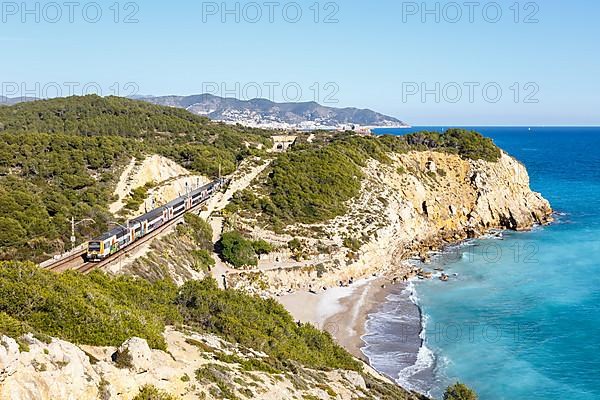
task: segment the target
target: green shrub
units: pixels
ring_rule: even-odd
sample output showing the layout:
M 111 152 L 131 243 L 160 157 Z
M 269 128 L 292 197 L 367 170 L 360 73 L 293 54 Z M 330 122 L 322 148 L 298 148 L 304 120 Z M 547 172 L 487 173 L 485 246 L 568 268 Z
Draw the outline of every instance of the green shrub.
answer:
M 207 250 L 213 250 L 213 245 L 212 240 L 213 232 L 212 228 L 208 222 L 197 215 L 191 213 L 187 213 L 184 217 L 185 222 L 190 228 L 192 232 L 192 236 L 197 245 L 202 249 Z
M 203 271 L 209 271 L 216 263 L 211 254 L 208 250 L 193 250 L 192 254 L 196 262 L 194 269 L 198 271 L 198 272 Z
M 478 398 L 475 392 L 465 385 L 458 382 L 453 385 L 448 387 L 445 392 L 443 399 L 446 400 L 477 400 Z
M 257 255 L 262 255 L 272 253 L 273 249 L 272 245 L 264 240 L 257 240 L 259 241 L 254 241 L 252 242 L 252 246 L 254 250 Z
M 176 397 L 173 396 L 164 391 L 158 389 L 152 385 L 146 385 L 141 388 L 139 393 L 132 400 L 176 400 Z
M 246 266 L 255 266 L 259 263 L 256 254 L 252 241 L 248 240 L 243 237 L 241 233 L 234 231 L 223 233 L 222 237 L 218 244 L 217 248 L 223 259 L 233 265 L 234 267 L 239 268 Z
M 302 250 L 302 243 L 299 239 L 295 238 L 288 242 L 288 248 L 293 251 L 298 251 Z
M 114 362 L 117 367 L 123 369 L 129 369 L 133 367 L 133 359 L 128 349 L 126 349 L 122 352 L 117 352 L 114 356 Z
M 152 182 L 148 182 L 146 185 L 136 188 L 131 191 L 129 195 L 126 199 L 125 209 L 133 211 L 137 211 L 141 205 L 145 202 L 148 196 L 148 191 L 156 186 L 156 183 Z
M 0 312 L 0 336 L 5 335 L 16 339 L 28 333 L 32 333 L 33 329 L 26 324 L 18 320 L 3 312 Z
M 262 211 L 279 219 L 288 222 L 314 223 L 329 219 L 344 213 L 347 207 L 346 202 L 358 194 L 362 175 L 360 168 L 356 161 L 341 148 L 332 145 L 324 148 L 287 153 L 278 157 L 272 166 L 267 185 L 267 197 L 262 200 L 261 207 Z
M 236 400 L 240 399 L 236 395 L 234 386 L 229 377 L 230 371 L 228 368 L 217 364 L 209 364 L 202 367 L 196 371 L 196 378 L 200 383 L 205 384 L 215 383 L 216 389 L 214 389 L 210 392 L 217 398 Z
M 279 374 L 282 372 L 277 369 L 262 359 L 254 358 L 245 359 L 236 355 L 232 354 L 227 354 L 220 352 L 215 355 L 217 360 L 224 363 L 233 364 L 239 364 L 243 371 L 260 371 L 265 372 L 271 374 Z
M 490 138 L 487 138 L 477 132 L 463 129 L 449 129 L 443 133 L 433 132 L 421 132 L 410 134 L 405 136 L 407 143 L 414 146 L 430 149 L 455 153 L 459 154 L 463 158 L 476 160 L 480 159 L 492 162 L 498 161 L 501 155 L 501 151 Z
M 359 240 L 355 238 L 346 237 L 343 241 L 343 245 L 349 249 L 355 252 L 359 251 L 360 250 L 361 244 Z

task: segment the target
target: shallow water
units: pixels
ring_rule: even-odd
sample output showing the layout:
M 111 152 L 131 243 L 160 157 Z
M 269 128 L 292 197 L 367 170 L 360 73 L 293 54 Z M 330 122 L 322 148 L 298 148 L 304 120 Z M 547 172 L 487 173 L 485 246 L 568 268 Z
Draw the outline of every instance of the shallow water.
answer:
M 532 188 L 545 196 L 559 214 L 555 224 L 524 233 L 506 233 L 502 240 L 493 239 L 473 241 L 436 258 L 430 268 L 443 267 L 448 274 L 459 274 L 447 283 L 436 280 L 415 283 L 416 293 L 425 321 L 425 346 L 435 354 L 430 364 L 434 371 L 426 389 L 439 398 L 444 387 L 459 379 L 477 390 L 481 399 L 562 399 L 583 400 L 600 399 L 600 271 L 600 128 L 488 128 L 476 128 L 494 139 L 497 144 L 526 165 L 532 178 Z M 403 335 L 393 335 L 394 327 L 384 322 L 401 309 L 390 308 L 370 316 L 366 340 L 370 345 L 382 331 L 390 344 L 369 349 L 377 367 L 385 364 L 386 374 L 405 380 L 406 360 L 390 349 Z M 415 386 L 424 385 L 419 376 L 407 379 Z

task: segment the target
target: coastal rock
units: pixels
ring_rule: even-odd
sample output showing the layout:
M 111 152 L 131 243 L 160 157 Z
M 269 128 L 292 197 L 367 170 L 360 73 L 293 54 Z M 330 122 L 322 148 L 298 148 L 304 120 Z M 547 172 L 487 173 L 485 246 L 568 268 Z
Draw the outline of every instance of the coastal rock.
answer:
M 53 339 L 50 343 L 46 344 L 35 339 L 30 334 L 23 338 L 30 342 L 28 351 L 19 353 L 17 362 L 13 364 L 13 372 L 0 386 L 0 399 L 44 400 L 49 399 L 89 399 L 96 398 L 98 393 L 97 386 L 100 382 L 100 378 L 92 367 L 86 354 L 75 345 L 61 340 Z
M 426 165 L 426 168 L 427 172 L 432 173 L 437 173 L 437 167 L 436 163 L 433 160 L 429 160 Z
M 362 389 L 366 390 L 367 388 L 364 378 L 358 373 L 353 371 L 345 371 L 343 374 L 346 380 L 352 385 Z
M 552 210 L 548 201 L 539 194 L 531 191 L 529 176 L 525 167 L 513 158 L 504 153 L 499 162 L 494 165 L 482 161 L 474 162 L 473 168 L 476 178 L 472 181 L 477 193 L 477 199 L 472 211 L 479 220 L 481 226 L 488 228 L 496 227 L 514 230 L 524 230 L 529 229 L 536 224 L 541 224 L 549 221 Z
M 117 360 L 122 360 L 122 364 L 129 366 L 129 368 L 138 373 L 142 373 L 148 371 L 152 364 L 152 352 L 146 340 L 137 337 L 133 337 L 124 342 L 119 348 L 114 357 Z
M 15 373 L 19 357 L 19 346 L 15 340 L 6 336 L 2 336 L 0 339 L 0 384 L 9 376 Z
M 39 400 L 131 400 L 138 394 L 141 387 L 151 385 L 177 398 L 191 400 L 200 398 L 208 400 L 224 399 L 216 384 L 226 385 L 228 391 L 240 398 L 258 398 L 268 400 L 286 400 L 292 398 L 333 398 L 328 394 L 335 391 L 337 400 L 350 400 L 363 397 L 372 390 L 368 389 L 362 374 L 352 371 L 332 370 L 327 372 L 310 370 L 297 365 L 294 370 L 294 376 L 283 374 L 274 375 L 260 370 L 247 371 L 234 362 L 229 363 L 217 360 L 215 354 L 237 352 L 237 346 L 210 335 L 182 333 L 169 327 L 164 334 L 168 352 L 149 349 L 145 340 L 138 338 L 129 339 L 120 346 L 117 352 L 131 354 L 131 363 L 136 368 L 120 368 L 110 359 L 116 348 L 83 346 L 79 347 L 65 341 L 54 339 L 48 344 L 39 341 L 32 345 L 28 352 L 19 353 L 17 341 L 4 336 L 0 341 L 0 360 L 4 372 L 10 363 L 10 372 L 0 385 L 0 399 Z M 196 371 L 204 367 L 209 368 L 220 380 L 196 378 Z M 261 353 L 245 348 L 243 358 L 262 358 Z M 381 382 L 388 381 L 365 365 L 365 372 Z M 406 400 L 422 399 L 407 393 Z
M 307 231 L 306 224 L 287 228 L 288 235 L 279 237 L 274 233 L 256 232 L 256 237 L 267 237 L 270 242 L 284 246 L 293 238 L 301 238 L 308 252 L 312 251 L 309 261 L 303 262 L 304 268 L 262 268 L 261 277 L 251 282 L 242 275 L 230 275 L 229 279 L 234 287 L 261 293 L 265 290 L 253 286 L 258 280 L 274 294 L 291 288 L 304 290 L 313 287 L 331 287 L 350 280 L 388 272 L 402 276 L 410 273 L 410 266 L 404 261 L 413 257 L 428 261 L 430 252 L 468 238 L 476 238 L 494 229 L 528 230 L 537 224 L 544 224 L 552 221 L 552 210 L 549 203 L 538 193 L 532 192 L 526 167 L 502 151 L 498 162 L 464 159 L 457 155 L 432 151 L 413 151 L 403 154 L 389 154 L 393 162 L 384 164 L 372 159 L 363 169 L 364 175 L 360 196 L 352 200 L 347 213 Z M 342 250 L 345 237 L 365 238 L 356 257 L 350 258 Z M 321 259 L 318 248 L 329 248 L 326 260 Z M 245 227 L 253 232 L 254 220 L 250 219 Z

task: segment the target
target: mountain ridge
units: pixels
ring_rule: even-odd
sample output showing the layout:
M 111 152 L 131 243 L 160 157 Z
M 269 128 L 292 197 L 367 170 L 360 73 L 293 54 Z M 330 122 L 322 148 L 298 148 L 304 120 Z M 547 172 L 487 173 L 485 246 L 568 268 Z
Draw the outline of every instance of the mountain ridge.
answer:
M 0 106 L 7 106 L 14 105 L 20 103 L 35 101 L 41 99 L 39 99 L 35 97 L 23 97 L 23 96 L 11 98 L 6 96 L 0 95 Z
M 214 120 L 229 123 L 237 123 L 254 127 L 292 129 L 354 129 L 362 127 L 399 127 L 408 125 L 399 119 L 376 112 L 372 110 L 353 107 L 340 108 L 324 106 L 314 101 L 304 102 L 290 102 L 278 103 L 268 99 L 260 98 L 245 100 L 221 97 L 210 94 L 200 94 L 187 96 L 170 95 L 166 96 L 134 96 L 133 99 L 144 101 L 159 105 L 183 108 L 195 114 L 206 116 Z

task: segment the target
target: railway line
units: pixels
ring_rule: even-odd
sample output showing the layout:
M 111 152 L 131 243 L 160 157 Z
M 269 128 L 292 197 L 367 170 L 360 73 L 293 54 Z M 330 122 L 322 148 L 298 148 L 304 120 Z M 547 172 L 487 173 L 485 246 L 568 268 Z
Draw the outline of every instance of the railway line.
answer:
M 119 251 L 98 262 L 93 262 L 86 260 L 87 248 L 83 246 L 78 247 L 75 251 L 57 260 L 50 260 L 39 265 L 44 269 L 55 272 L 60 273 L 70 270 L 74 270 L 81 273 L 86 274 L 98 269 L 101 269 L 109 265 L 119 261 L 126 257 L 161 234 L 180 223 L 184 220 L 185 214 L 198 212 L 208 201 L 209 197 L 179 216 L 170 220 L 146 235 L 138 239 Z

